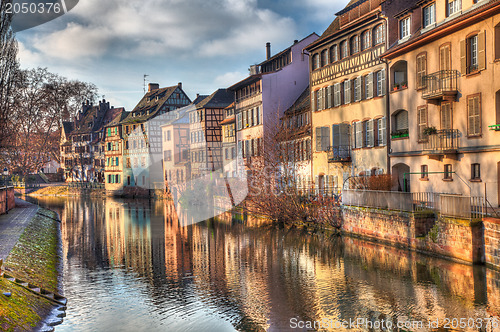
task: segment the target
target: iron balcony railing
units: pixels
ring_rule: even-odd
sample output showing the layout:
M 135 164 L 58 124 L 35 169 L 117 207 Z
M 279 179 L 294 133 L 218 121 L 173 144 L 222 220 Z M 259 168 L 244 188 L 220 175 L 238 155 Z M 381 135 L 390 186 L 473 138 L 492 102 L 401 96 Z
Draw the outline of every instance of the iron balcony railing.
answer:
M 328 158 L 328 162 L 332 163 L 337 162 L 350 162 L 351 160 L 351 146 L 349 145 L 341 145 L 339 146 L 329 146 L 327 150 Z
M 440 153 L 456 151 L 459 147 L 459 131 L 456 129 L 446 129 L 444 130 L 439 130 L 435 133 L 429 135 L 427 140 L 424 144 L 423 151 L 429 153 Z
M 458 78 L 461 74 L 456 70 L 443 70 L 424 76 L 422 79 L 423 90 L 422 94 L 422 98 L 427 99 L 443 98 L 443 97 L 456 95 L 458 92 Z

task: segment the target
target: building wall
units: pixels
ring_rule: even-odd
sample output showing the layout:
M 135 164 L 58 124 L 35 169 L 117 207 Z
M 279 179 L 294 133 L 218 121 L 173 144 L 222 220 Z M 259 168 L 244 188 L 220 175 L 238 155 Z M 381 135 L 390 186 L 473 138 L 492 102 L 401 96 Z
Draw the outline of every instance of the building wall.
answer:
M 106 130 L 105 134 L 104 151 L 105 168 L 104 177 L 105 177 L 104 181 L 106 190 L 113 191 L 122 191 L 124 184 L 124 172 L 123 172 L 125 160 L 123 156 L 123 144 L 124 142 L 122 138 L 122 125 L 114 127 L 110 127 L 111 131 Z M 112 150 L 108 150 L 108 143 L 111 143 Z M 118 158 L 118 165 L 116 165 L 116 158 Z M 116 176 L 119 176 L 119 181 L 116 180 Z M 110 175 L 112 179 L 110 182 Z M 111 158 L 114 160 L 111 162 Z M 110 161 L 108 165 L 108 160 Z
M 411 172 L 421 172 L 421 165 L 428 165 L 428 172 L 444 172 L 444 164 L 450 164 L 457 175 L 452 181 L 443 181 L 443 174 L 429 175 L 429 181 L 418 181 L 418 175 L 412 176 L 410 191 L 432 191 L 480 195 L 484 195 L 486 186 L 486 195 L 489 201 L 496 206 L 500 203 L 498 195 L 499 187 L 497 172 L 497 164 L 500 159 L 500 132 L 488 129 L 488 126 L 497 124 L 495 94 L 500 88 L 499 76 L 500 72 L 499 62 L 495 61 L 495 30 L 495 26 L 500 23 L 500 15 L 497 15 L 468 26 L 456 32 L 449 34 L 390 60 L 392 65 L 402 60 L 407 62 L 408 88 L 390 93 L 390 111 L 392 116 L 401 109 L 408 110 L 409 138 L 392 139 L 391 167 L 401 163 L 409 166 Z M 478 32 L 486 32 L 486 69 L 476 74 L 468 75 L 462 72 L 458 80 L 458 96 L 452 104 L 453 117 L 451 126 L 459 131 L 459 150 L 457 155 L 444 155 L 438 160 L 431 159 L 422 153 L 424 143 L 418 141 L 417 107 L 427 105 L 428 125 L 441 129 L 440 104 L 435 102 L 428 102 L 422 98 L 422 91 L 416 89 L 416 56 L 425 52 L 427 56 L 427 74 L 439 72 L 439 47 L 447 43 L 451 44 L 451 69 L 461 72 L 461 61 L 460 42 L 469 35 Z M 468 123 L 467 96 L 481 93 L 481 135 L 477 137 L 468 137 Z M 479 163 L 481 171 L 480 183 L 471 181 L 471 163 Z M 443 1 L 437 1 L 437 21 L 443 20 Z M 471 5 L 471 1 L 463 1 L 463 10 Z
M 483 220 L 484 226 L 484 231 L 485 253 L 485 261 L 487 265 L 494 267 L 498 269 L 500 268 L 500 219 L 486 218 Z

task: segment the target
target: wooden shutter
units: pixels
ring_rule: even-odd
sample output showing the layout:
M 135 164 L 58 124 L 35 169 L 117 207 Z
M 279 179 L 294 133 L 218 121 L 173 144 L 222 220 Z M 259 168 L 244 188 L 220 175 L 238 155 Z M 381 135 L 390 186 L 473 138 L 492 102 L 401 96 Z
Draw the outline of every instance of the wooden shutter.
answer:
M 355 83 L 356 87 L 356 101 L 360 101 L 362 98 L 362 78 L 361 76 L 357 78 L 356 79 Z
M 384 69 L 380 71 L 382 84 L 382 94 L 380 95 L 385 95 L 386 93 L 386 74 L 385 69 Z
M 318 95 L 318 110 L 322 110 L 323 108 L 323 89 L 321 89 L 317 91 Z
M 364 85 L 366 85 L 366 89 L 365 94 L 367 99 L 373 98 L 374 91 L 373 86 L 373 73 L 369 73 L 366 77 L 367 83 Z
M 349 146 L 350 144 L 349 139 L 350 129 L 350 125 L 348 124 L 343 123 L 339 125 L 339 136 L 340 142 L 339 140 L 339 145 L 344 146 Z
M 445 45 L 440 48 L 440 70 L 451 70 L 451 62 L 450 45 Z
M 450 103 L 446 103 L 441 105 L 441 129 L 452 129 L 452 114 L 451 105 Z
M 339 147 L 340 145 L 340 127 L 338 124 L 334 124 L 333 126 L 332 124 L 332 146 L 335 147 Z
M 316 134 L 316 152 L 322 151 L 322 127 L 317 127 L 315 128 Z
M 486 67 L 486 55 L 485 51 L 486 43 L 486 35 L 485 31 L 478 33 L 478 70 L 484 70 Z
M 404 110 L 401 110 L 396 116 L 396 130 L 399 130 L 408 129 L 408 112 Z
M 373 120 L 368 120 L 366 123 L 366 146 L 369 147 L 373 147 L 374 145 L 374 120 L 372 119 Z
M 321 143 L 322 147 L 322 151 L 326 151 L 330 145 L 330 131 L 329 127 L 322 127 L 322 132 L 321 136 L 322 140 Z
M 461 74 L 463 75 L 467 74 L 467 49 L 466 40 L 461 40 L 460 43 L 460 50 L 461 68 Z
M 342 84 L 338 83 L 334 85 L 334 106 L 336 107 L 340 105 L 341 103 L 341 85 Z
M 351 102 L 351 81 L 349 80 L 345 80 L 343 84 L 344 84 L 344 104 L 347 104 Z
M 468 98 L 468 135 L 481 135 L 481 125 L 480 102 L 480 98 L 477 94 L 476 96 Z
M 425 136 L 423 135 L 423 131 L 427 126 L 427 108 L 425 107 L 421 107 L 417 109 L 417 113 L 418 133 L 418 137 L 420 140 L 425 139 Z
M 416 81 L 417 88 L 421 88 L 424 87 L 424 77 L 426 74 L 426 56 L 427 55 L 423 54 L 417 57 L 417 67 L 416 65 L 417 71 L 417 83 Z
M 379 144 L 377 145 L 386 145 L 387 143 L 387 130 L 386 117 L 382 117 L 384 118 L 379 119 L 378 132 L 378 136 Z
M 361 122 L 356 122 L 354 128 L 355 126 L 355 148 L 361 148 L 363 145 L 363 123 Z
M 326 107 L 327 109 L 332 107 L 332 86 L 328 86 L 327 89 Z

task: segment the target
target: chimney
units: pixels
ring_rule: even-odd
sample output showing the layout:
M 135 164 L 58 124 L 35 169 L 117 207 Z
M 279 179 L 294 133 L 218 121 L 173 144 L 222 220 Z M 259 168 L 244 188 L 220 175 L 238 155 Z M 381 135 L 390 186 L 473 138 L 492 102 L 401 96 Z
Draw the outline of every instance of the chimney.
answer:
M 199 93 L 196 94 L 196 99 L 199 98 Z
M 148 86 L 148 92 L 151 92 L 159 89 L 159 84 L 157 83 L 149 83 Z
M 266 44 L 266 60 L 270 59 L 271 55 L 271 44 L 272 43 L 268 42 Z
M 179 82 L 178 85 L 179 88 L 182 89 L 182 82 Z
M 297 44 L 298 42 L 298 40 L 294 40 L 294 44 Z

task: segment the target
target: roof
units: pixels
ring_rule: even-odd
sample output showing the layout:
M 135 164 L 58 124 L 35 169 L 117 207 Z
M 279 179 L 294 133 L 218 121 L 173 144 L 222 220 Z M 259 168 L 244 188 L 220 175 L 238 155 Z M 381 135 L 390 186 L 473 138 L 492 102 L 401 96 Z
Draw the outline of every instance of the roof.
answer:
M 228 109 L 234 108 L 236 103 L 234 102 L 232 103 L 228 106 L 225 108 Z
M 122 112 L 116 116 L 106 125 L 103 127 L 108 127 L 115 126 L 119 124 L 130 114 L 130 112 L 126 112 L 124 108 L 123 107 L 123 112 Z
M 235 117 L 234 116 L 224 119 L 221 123 L 220 121 L 220 125 L 224 125 L 232 123 L 236 122 L 235 121 Z
M 310 90 L 309 85 L 298 98 L 290 108 L 285 111 L 285 115 L 289 115 L 310 109 Z
M 191 103 L 195 105 L 199 103 L 206 98 L 210 96 L 208 95 L 197 95 L 197 96 L 193 102 Z
M 270 62 L 279 57 L 285 53 L 290 51 L 293 46 L 299 43 L 300 43 L 311 36 L 317 34 L 314 32 L 312 33 L 298 41 L 289 47 L 281 51 L 268 59 L 265 60 L 259 64 L 257 65 L 260 66 L 264 65 L 269 62 Z
M 225 108 L 229 105 L 234 102 L 234 93 L 226 89 L 217 89 L 213 94 L 206 98 L 199 103 L 195 105 L 197 109 L 204 108 Z
M 121 123 L 143 122 L 147 121 L 152 118 L 156 117 L 166 102 L 177 89 L 180 89 L 189 101 L 189 98 L 184 93 L 179 85 L 174 85 L 176 86 L 167 87 L 154 90 L 146 93 L 141 100 L 129 114 Z
M 66 136 L 68 135 L 73 131 L 74 127 L 74 123 L 72 122 L 63 122 L 63 126 L 62 128 Z
M 255 82 L 261 79 L 262 75 L 263 74 L 257 74 L 246 77 L 245 79 L 244 79 L 234 84 L 227 89 L 233 91 L 239 88 Z

